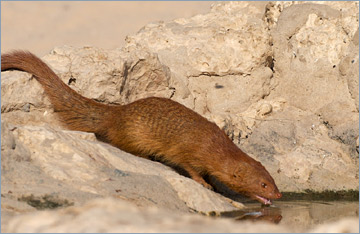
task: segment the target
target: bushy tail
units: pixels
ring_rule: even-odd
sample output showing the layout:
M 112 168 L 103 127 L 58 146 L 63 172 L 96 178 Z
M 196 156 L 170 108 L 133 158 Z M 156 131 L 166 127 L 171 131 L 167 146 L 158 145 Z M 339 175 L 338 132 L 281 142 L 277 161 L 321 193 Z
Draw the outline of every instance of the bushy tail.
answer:
M 69 129 L 74 130 L 98 133 L 101 131 L 102 124 L 106 114 L 107 106 L 96 102 L 90 99 L 84 97 L 77 93 L 68 86 L 51 70 L 49 66 L 36 56 L 29 52 L 23 51 L 15 51 L 11 53 L 1 55 L 1 71 L 12 70 L 18 70 L 30 73 L 34 76 L 43 87 L 46 93 L 54 107 L 54 111 L 58 113 L 61 119 Z

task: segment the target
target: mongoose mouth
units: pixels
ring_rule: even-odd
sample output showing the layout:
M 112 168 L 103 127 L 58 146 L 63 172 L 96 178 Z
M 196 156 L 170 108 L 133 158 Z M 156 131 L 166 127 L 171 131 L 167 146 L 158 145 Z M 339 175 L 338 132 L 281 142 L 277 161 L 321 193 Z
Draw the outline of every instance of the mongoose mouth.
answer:
M 271 200 L 264 197 L 262 197 L 258 195 L 254 195 L 254 198 L 260 202 L 265 205 L 272 205 L 272 201 Z

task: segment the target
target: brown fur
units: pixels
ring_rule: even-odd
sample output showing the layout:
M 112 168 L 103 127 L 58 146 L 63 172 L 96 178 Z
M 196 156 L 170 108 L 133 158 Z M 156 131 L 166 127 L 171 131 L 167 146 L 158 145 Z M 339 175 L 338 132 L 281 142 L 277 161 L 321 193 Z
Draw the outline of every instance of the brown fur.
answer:
M 121 106 L 115 106 L 102 104 L 82 96 L 70 88 L 41 60 L 29 52 L 17 51 L 12 53 L 1 55 L 1 71 L 14 69 L 24 71 L 34 75 L 41 84 L 54 107 L 54 111 L 58 113 L 61 120 L 69 129 L 95 133 L 98 138 L 132 154 L 146 158 L 154 156 L 161 161 L 181 167 L 186 170 L 193 179 L 206 187 L 211 188 L 205 181 L 202 176 L 207 175 L 213 176 L 233 190 L 263 203 L 270 203 L 269 199 L 276 199 L 281 197 L 273 179 L 264 167 L 257 161 L 253 159 L 239 149 L 218 126 L 186 107 L 169 99 L 153 97 L 138 100 L 132 103 Z

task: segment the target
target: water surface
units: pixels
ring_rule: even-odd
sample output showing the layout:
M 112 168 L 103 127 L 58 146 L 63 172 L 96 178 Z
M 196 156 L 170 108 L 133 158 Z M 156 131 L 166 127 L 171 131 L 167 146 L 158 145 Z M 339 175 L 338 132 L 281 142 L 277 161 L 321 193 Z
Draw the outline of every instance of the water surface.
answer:
M 262 206 L 258 203 L 244 203 L 249 209 L 230 212 L 223 212 L 220 216 L 232 218 L 239 221 L 245 220 L 262 221 L 268 221 L 289 227 L 297 232 L 303 232 L 317 225 L 330 222 L 334 222 L 344 217 L 359 217 L 359 201 L 308 201 L 301 200 L 297 201 L 275 201 L 273 205 L 269 206 Z

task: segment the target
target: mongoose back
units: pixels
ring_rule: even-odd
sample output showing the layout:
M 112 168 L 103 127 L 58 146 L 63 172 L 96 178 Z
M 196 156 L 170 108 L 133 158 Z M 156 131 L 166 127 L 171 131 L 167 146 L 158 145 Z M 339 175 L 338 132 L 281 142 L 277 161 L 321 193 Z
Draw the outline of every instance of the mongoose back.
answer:
M 40 59 L 31 53 L 22 51 L 17 51 L 1 55 L 1 71 L 12 70 L 19 70 L 32 74 L 43 87 L 60 119 L 68 129 L 95 133 L 99 139 L 134 155 L 147 158 L 154 156 L 161 161 L 183 168 L 191 178 L 208 188 L 212 187 L 203 179 L 203 175 L 212 175 L 234 191 L 265 204 L 271 204 L 271 199 L 276 199 L 282 196 L 269 172 L 258 162 L 239 149 L 219 127 L 190 109 L 174 101 L 164 98 L 152 97 L 138 100 L 126 105 L 119 106 L 102 104 L 78 94 L 68 86 Z

